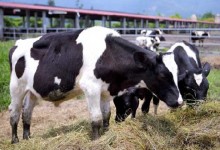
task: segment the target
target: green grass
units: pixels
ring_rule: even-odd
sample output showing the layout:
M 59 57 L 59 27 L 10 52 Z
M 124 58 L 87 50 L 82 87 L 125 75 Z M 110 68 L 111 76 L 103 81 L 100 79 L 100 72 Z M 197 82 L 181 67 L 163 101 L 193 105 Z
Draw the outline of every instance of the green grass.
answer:
M 9 91 L 9 87 L 10 71 L 8 58 L 8 54 L 11 47 L 14 45 L 14 41 L 9 41 L 5 42 L 1 42 L 0 45 L 0 111 L 1 111 L 7 108 L 9 104 L 10 100 Z
M 220 100 L 220 70 L 213 69 L 213 71 L 212 69 L 208 77 L 209 85 L 209 89 L 207 98 L 209 99 Z

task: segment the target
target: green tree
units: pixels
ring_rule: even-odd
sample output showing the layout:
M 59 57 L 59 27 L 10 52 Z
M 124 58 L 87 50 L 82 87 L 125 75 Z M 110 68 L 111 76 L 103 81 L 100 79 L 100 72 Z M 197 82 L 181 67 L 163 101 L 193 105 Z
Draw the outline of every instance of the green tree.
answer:
M 206 12 L 208 13 L 204 13 L 201 18 L 202 19 L 198 19 L 202 21 L 214 22 L 215 18 L 215 15 L 211 13 L 213 12 Z
M 178 13 L 173 14 L 175 15 L 170 16 L 170 18 L 181 19 L 182 19 L 181 15 Z
M 5 16 L 4 19 L 4 25 L 7 27 L 20 27 L 22 24 L 22 19 L 20 18 L 15 17 Z

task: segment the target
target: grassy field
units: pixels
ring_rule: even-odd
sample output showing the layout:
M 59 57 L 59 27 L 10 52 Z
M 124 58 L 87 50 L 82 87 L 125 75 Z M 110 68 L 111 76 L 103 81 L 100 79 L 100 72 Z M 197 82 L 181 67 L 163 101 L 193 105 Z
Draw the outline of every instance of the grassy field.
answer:
M 6 109 L 9 104 L 10 101 L 8 100 L 10 99 L 9 94 L 9 85 L 10 73 L 8 57 L 8 53 L 11 47 L 13 46 L 14 42 L 15 41 L 10 41 L 6 42 L 1 42 L 0 45 L 0 111 Z
M 214 69 L 212 70 L 211 71 L 208 77 L 209 84 L 208 99 L 220 100 L 220 70 Z

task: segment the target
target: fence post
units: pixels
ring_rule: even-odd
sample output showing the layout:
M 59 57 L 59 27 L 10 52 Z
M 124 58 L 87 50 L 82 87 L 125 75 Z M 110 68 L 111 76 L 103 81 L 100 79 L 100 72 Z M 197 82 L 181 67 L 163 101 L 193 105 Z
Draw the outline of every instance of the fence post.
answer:
M 4 14 L 3 9 L 0 9 L 0 39 L 3 39 L 4 34 L 3 33 L 4 23 L 4 19 L 3 18 Z
M 47 29 L 46 21 L 46 11 L 44 11 L 42 12 L 43 22 L 42 20 L 43 24 L 42 23 L 43 27 L 43 32 L 46 33 L 47 31 L 46 27 Z
M 16 39 L 16 32 L 14 27 L 13 29 L 13 37 L 15 41 Z

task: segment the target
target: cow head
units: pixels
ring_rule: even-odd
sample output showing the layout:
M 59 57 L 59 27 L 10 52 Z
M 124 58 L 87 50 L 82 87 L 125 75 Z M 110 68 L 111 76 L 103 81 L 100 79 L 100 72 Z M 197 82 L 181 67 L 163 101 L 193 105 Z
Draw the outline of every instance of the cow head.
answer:
M 163 36 L 159 36 L 160 41 L 166 41 L 165 37 Z
M 139 96 L 138 90 L 139 89 L 131 87 L 133 88 L 128 88 L 126 92 L 122 95 L 118 96 L 116 96 L 113 100 L 114 103 L 116 108 L 116 114 L 115 121 L 118 122 L 124 121 L 131 113 L 134 114 L 135 114 L 139 104 L 139 102 L 138 98 L 142 98 L 142 95 Z
M 209 73 L 211 68 L 209 63 L 205 63 L 203 66 L 203 69 L 198 71 L 187 71 L 182 75 L 179 76 L 179 85 L 180 91 L 184 99 L 202 100 L 205 100 L 209 86 L 209 84 L 207 78 L 207 77 Z
M 153 52 L 151 52 L 150 58 L 146 56 L 146 54 L 139 52 L 138 52 L 134 54 L 134 58 L 137 66 L 145 71 L 142 78 L 143 78 L 146 85 L 148 89 L 156 95 L 159 99 L 163 101 L 170 107 L 175 108 L 181 105 L 183 101 L 178 88 L 177 81 L 177 66 L 174 60 L 174 55 L 171 53 L 160 54 L 158 55 Z

